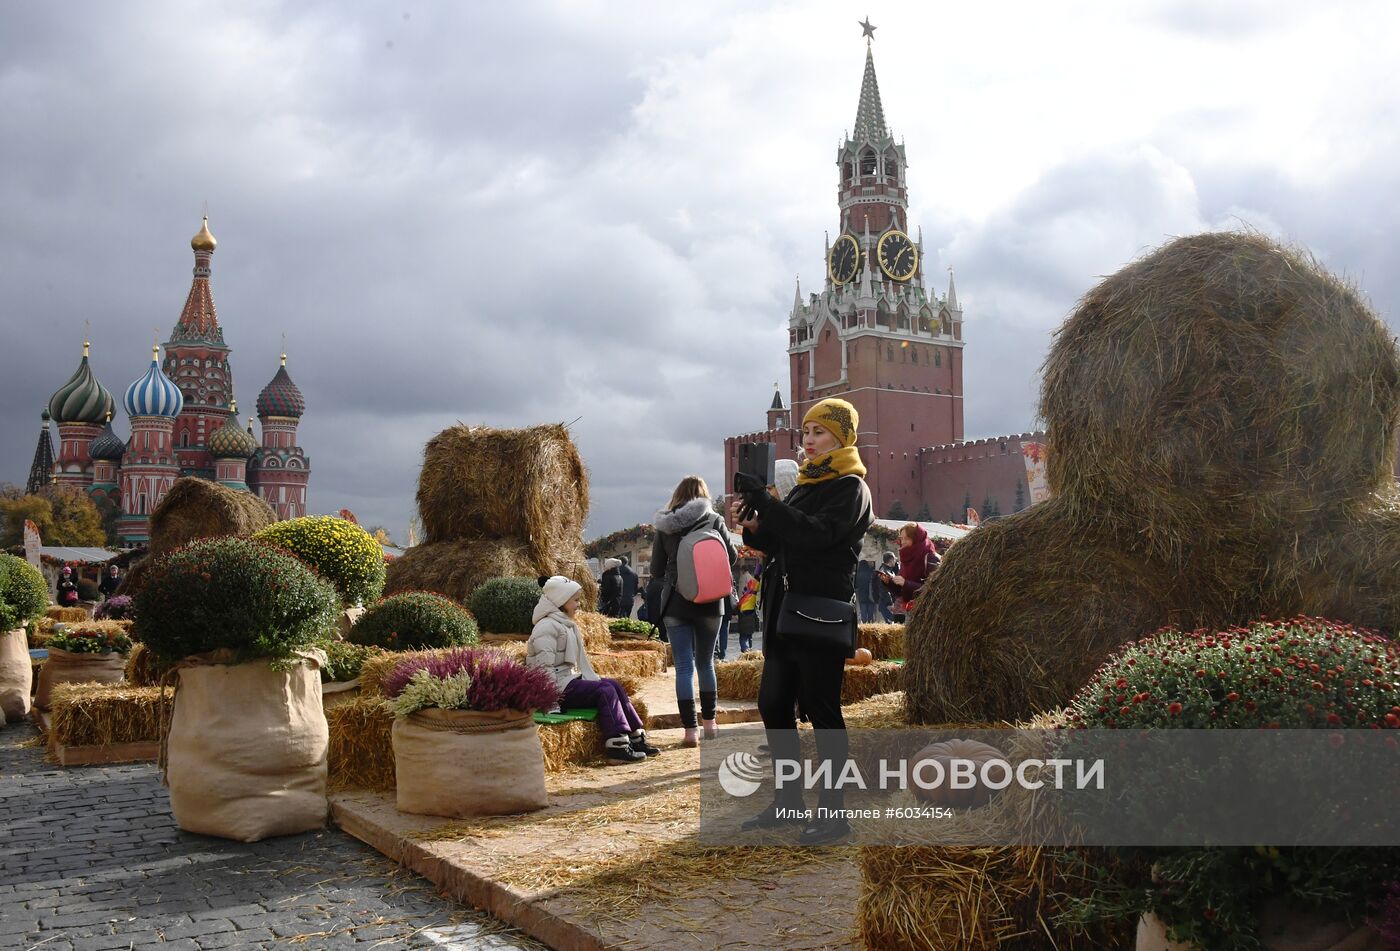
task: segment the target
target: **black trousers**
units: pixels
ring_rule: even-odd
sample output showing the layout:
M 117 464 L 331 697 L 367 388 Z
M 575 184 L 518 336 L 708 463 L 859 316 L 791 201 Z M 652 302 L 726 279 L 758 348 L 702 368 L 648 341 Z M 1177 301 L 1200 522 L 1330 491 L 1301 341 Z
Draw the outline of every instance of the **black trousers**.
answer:
M 833 780 L 840 776 L 848 756 L 849 745 L 840 700 L 846 660 L 840 652 L 798 648 L 774 638 L 773 642 L 765 644 L 764 664 L 758 702 L 776 772 L 778 760 L 797 761 L 802 759 L 800 737 L 796 728 L 795 703 L 814 727 L 819 761 Z M 830 808 L 843 808 L 844 791 L 822 785 L 818 805 Z M 802 796 L 801 787 L 790 782 L 777 792 L 776 798 L 786 806 L 796 806 Z

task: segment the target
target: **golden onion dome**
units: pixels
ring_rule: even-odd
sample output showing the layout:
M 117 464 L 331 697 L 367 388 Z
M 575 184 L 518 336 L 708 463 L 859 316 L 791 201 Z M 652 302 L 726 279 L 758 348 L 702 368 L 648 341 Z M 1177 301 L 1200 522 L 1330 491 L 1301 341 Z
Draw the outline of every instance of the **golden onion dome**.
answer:
M 214 251 L 217 244 L 216 240 L 208 228 L 208 215 L 204 216 L 202 225 L 200 230 L 191 240 L 191 246 L 194 251 Z

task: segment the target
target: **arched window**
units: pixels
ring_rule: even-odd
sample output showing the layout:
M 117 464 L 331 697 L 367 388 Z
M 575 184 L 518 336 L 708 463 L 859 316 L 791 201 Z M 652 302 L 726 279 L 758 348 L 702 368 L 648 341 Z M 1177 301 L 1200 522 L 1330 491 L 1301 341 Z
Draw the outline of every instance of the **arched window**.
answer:
M 845 182 L 849 182 L 852 180 L 854 173 L 854 165 L 850 162 L 843 163 L 843 178 Z
M 860 155 L 860 172 L 862 176 L 873 175 L 876 173 L 877 163 L 877 157 L 873 150 L 868 149 Z
M 894 154 L 886 154 L 884 165 L 885 165 L 885 175 L 890 178 L 898 180 L 899 166 L 898 161 Z

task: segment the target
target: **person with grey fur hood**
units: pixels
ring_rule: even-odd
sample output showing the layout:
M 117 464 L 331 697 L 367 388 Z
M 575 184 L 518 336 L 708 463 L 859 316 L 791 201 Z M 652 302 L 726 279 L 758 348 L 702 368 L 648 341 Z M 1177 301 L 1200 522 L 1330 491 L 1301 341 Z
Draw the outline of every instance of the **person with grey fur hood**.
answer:
M 675 590 L 678 576 L 677 557 L 682 538 L 696 527 L 714 528 L 728 548 L 731 569 L 739 558 L 722 517 L 714 510 L 707 484 L 699 476 L 686 476 L 677 486 L 667 508 L 658 512 L 654 518 L 655 536 L 651 558 L 652 576 L 664 580 L 658 615 L 664 625 L 671 646 L 678 710 L 684 730 L 683 746 L 693 747 L 699 744 L 695 706 L 694 679 L 698 678 L 701 719 L 706 740 L 717 736 L 716 710 L 717 694 L 714 655 L 723 609 L 722 601 L 697 604 L 689 601 Z

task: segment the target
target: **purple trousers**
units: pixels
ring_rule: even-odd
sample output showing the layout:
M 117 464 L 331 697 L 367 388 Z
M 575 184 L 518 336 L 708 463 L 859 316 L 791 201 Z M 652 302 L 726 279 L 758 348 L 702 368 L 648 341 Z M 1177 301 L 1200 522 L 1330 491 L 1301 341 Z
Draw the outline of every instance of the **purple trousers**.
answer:
M 604 738 L 610 738 L 641 729 L 643 724 L 631 703 L 622 685 L 615 679 L 588 680 L 577 676 L 565 686 L 560 703 L 561 710 L 595 708 L 599 711 L 596 721 Z

